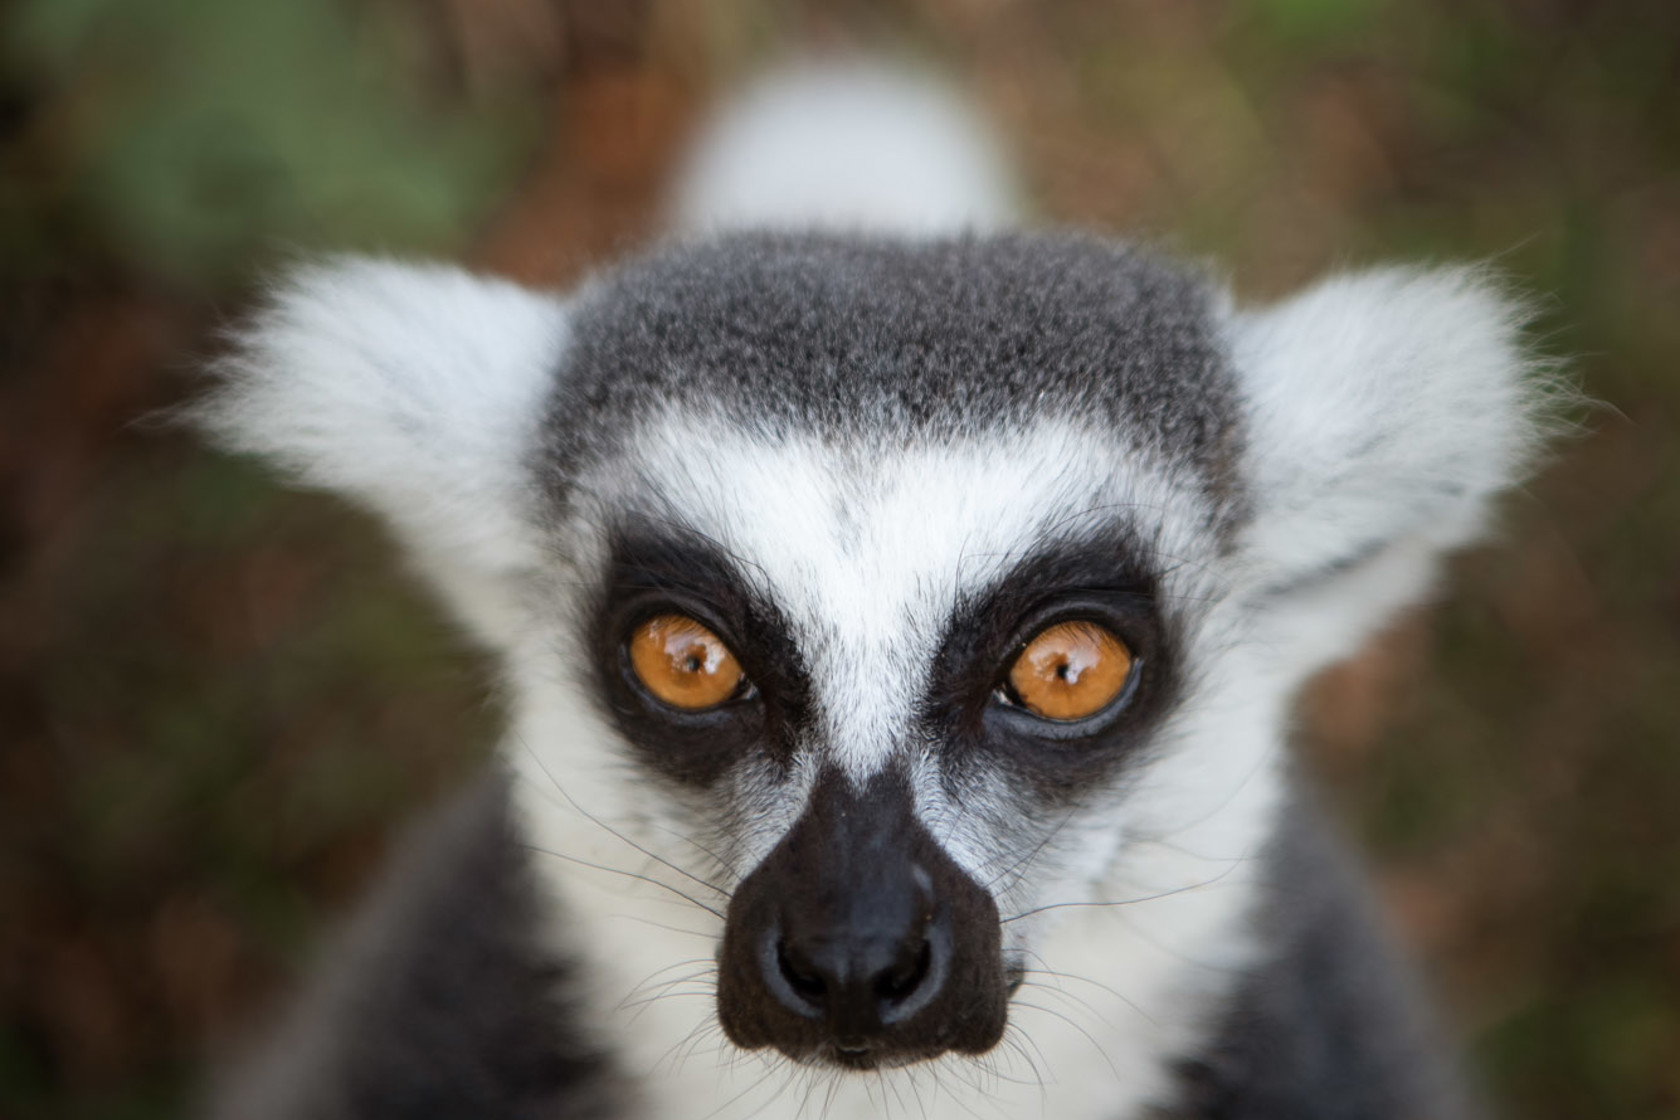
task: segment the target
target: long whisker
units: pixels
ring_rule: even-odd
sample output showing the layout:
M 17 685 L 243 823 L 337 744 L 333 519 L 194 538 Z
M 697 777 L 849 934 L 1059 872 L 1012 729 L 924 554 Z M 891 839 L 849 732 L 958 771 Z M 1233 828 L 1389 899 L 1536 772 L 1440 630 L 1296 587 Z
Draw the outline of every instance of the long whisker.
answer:
M 1107 901 L 1072 901 L 1047 904 L 1001 919 L 999 924 L 1006 924 L 1049 911 L 1067 908 L 1106 908 L 1130 906 L 1203 889 L 1216 884 L 1231 874 L 1241 864 L 1235 864 L 1209 879 L 1149 895 L 1127 899 Z
M 1035 989 L 1076 1003 L 1106 1026 L 1112 1027 L 1106 1016 L 1091 1002 L 1069 991 L 1059 984 L 1052 985 L 1034 981 Z M 1025 976 L 1043 975 L 1060 979 L 1060 974 L 1042 969 L 1027 969 L 1022 972 Z
M 561 785 L 540 757 L 521 737 L 520 745 L 542 770 L 554 787 L 578 813 L 619 840 L 647 857 L 721 896 L 726 897 L 728 892 L 714 884 L 658 855 L 621 833 L 581 806 Z
M 711 931 L 691 929 L 666 923 L 662 923 L 639 915 L 621 914 L 615 916 L 621 919 L 633 922 L 669 932 L 701 938 L 710 941 L 715 940 L 716 934 Z
M 776 1066 L 770 1065 L 763 1076 L 707 1114 L 702 1120 L 712 1120 L 761 1087 L 776 1073 Z M 784 1079 L 783 1084 L 772 1097 L 772 1101 L 781 1095 L 790 1081 Z
M 619 875 L 662 888 L 697 907 L 717 917 L 720 921 L 725 919 L 724 913 L 669 884 L 650 876 L 593 862 L 531 844 L 523 844 L 526 850 L 563 860 L 596 870 Z
M 716 968 L 711 968 L 657 982 L 645 982 L 624 997 L 618 1005 L 618 1009 L 627 1009 L 640 1006 L 658 999 L 678 986 L 707 980 L 716 975 Z
M 1018 871 L 1024 872 L 1025 868 L 1054 841 L 1075 815 L 1078 809 L 1069 809 L 1061 818 L 1056 825 L 1033 849 L 1016 861 L 986 884 L 986 888 L 990 891 L 1006 876 Z M 1020 881 L 1019 877 L 1007 887 L 993 893 L 1007 893 Z
M 680 831 L 654 822 L 650 826 L 689 845 L 708 857 L 735 882 L 739 883 L 743 877 L 740 871 L 715 850 Z
M 1119 1070 L 1114 1064 L 1111 1057 L 1094 1036 L 1084 1027 L 1067 1014 L 1039 1004 L 1018 1001 L 1018 1006 L 1052 1016 L 1062 1021 L 1085 1037 L 1114 1073 L 1116 1078 L 1120 1078 Z
M 1027 1065 L 1033 1076 L 1033 1082 L 1028 1082 L 1024 1079 L 1019 1079 L 1017 1083 L 1025 1085 L 1035 1083 L 1040 1091 L 1041 1101 L 1048 1090 L 1043 1073 L 1031 1054 L 1018 1036 L 1022 1033 L 1017 1030 L 1004 1035 L 1003 1043 Z
M 1125 1004 L 1143 1018 L 1153 1025 L 1160 1025 L 1141 1006 L 1111 986 L 1086 976 L 1058 971 L 1050 968 L 1039 953 L 1029 950 L 1025 951 L 1040 963 L 1041 968 L 1024 970 L 1029 974 L 1041 974 L 1050 976 L 1063 981 L 1077 981 L 1092 986 Z M 1093 1005 L 1058 985 L 1054 990 L 1067 998 L 1076 1000 L 1097 1013 Z

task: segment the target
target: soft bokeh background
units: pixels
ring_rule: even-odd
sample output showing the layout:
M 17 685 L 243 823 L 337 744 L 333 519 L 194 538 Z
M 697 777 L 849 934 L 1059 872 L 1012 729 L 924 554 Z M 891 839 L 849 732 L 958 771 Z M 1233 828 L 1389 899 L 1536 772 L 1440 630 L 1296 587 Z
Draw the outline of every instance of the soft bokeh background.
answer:
M 1041 215 L 1218 257 L 1249 298 L 1279 294 L 1330 267 L 1382 259 L 1492 259 L 1541 300 L 1540 338 L 1603 404 L 1545 474 L 1509 505 L 1503 544 L 1456 562 L 1452 595 L 1318 683 L 1303 706 L 1303 747 L 1347 820 L 1375 857 L 1385 898 L 1457 1016 L 1490 1094 L 1510 1117 L 1676 1117 L 1680 1101 L 1680 463 L 1680 4 L 1573 0 L 915 0 L 905 3 L 774 3 L 769 0 L 10 0 L 0 23 L 0 1116 L 134 1119 L 180 1115 L 208 1058 L 238 1039 L 300 974 L 315 938 L 367 882 L 391 827 L 484 759 L 498 718 L 489 672 L 404 575 L 374 524 L 329 498 L 283 492 L 266 473 L 135 419 L 188 393 L 191 371 L 266 267 L 303 248 L 363 248 L 443 255 L 538 283 L 558 284 L 651 234 L 662 178 L 706 103 L 741 75 L 789 50 L 891 46 L 935 64 L 973 92 L 1012 142 Z

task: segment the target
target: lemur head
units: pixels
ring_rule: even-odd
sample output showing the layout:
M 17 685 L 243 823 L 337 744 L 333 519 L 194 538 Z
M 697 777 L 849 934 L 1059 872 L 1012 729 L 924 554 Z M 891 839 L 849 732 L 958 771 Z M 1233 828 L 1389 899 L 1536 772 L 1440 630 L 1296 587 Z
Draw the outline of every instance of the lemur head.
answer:
M 242 336 L 203 418 L 228 447 L 268 455 L 309 483 L 341 491 L 383 515 L 463 620 L 503 658 L 515 708 L 506 756 L 544 877 L 622 963 L 626 989 L 687 958 L 716 958 L 715 1015 L 732 1044 L 826 1065 L 870 1069 L 990 1049 L 1004 1034 L 1018 985 L 1074 951 L 1057 931 L 1122 915 L 1192 955 L 1225 927 L 1281 804 L 1279 744 L 1294 688 L 1426 591 L 1439 554 L 1470 539 L 1530 451 L 1535 428 L 1513 304 L 1475 270 L 1379 271 L 1333 278 L 1271 309 L 1241 311 L 1201 273 L 1124 244 L 1062 235 L 854 236 L 738 233 L 672 242 L 561 296 L 440 268 L 346 259 L 295 271 Z

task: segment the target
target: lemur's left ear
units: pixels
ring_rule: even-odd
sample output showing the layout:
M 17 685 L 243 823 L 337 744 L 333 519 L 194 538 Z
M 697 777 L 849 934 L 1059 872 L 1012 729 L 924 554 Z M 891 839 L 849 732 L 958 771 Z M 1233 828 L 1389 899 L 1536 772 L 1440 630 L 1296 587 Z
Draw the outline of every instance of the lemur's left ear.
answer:
M 1520 479 L 1537 452 L 1553 397 L 1521 338 L 1529 312 L 1480 269 L 1385 269 L 1331 278 L 1272 308 L 1233 315 L 1232 350 L 1248 416 L 1247 468 L 1256 506 L 1244 544 L 1269 595 L 1313 606 L 1325 623 L 1317 626 L 1320 660 L 1344 654 L 1393 611 L 1425 593 L 1439 553 L 1468 543 L 1483 529 L 1491 498 Z
M 480 606 L 459 601 L 475 586 L 537 563 L 529 458 L 566 337 L 566 316 L 558 299 L 447 267 L 402 265 L 358 257 L 295 268 L 271 289 L 265 305 L 234 337 L 232 351 L 211 368 L 220 383 L 193 411 L 193 418 L 226 449 L 262 455 L 308 485 L 337 491 L 383 516 L 468 615 L 481 614 Z

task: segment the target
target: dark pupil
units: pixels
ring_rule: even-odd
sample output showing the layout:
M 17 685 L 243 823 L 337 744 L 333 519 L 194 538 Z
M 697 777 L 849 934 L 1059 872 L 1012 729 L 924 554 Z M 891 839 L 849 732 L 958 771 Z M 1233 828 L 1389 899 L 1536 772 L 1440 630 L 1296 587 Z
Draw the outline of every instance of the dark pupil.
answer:
M 683 663 L 685 671 L 692 673 L 698 673 L 703 667 L 704 663 L 703 659 L 698 653 L 691 649 L 687 655 Z
M 1069 679 L 1070 662 L 1065 658 L 1057 664 L 1056 674 L 1059 679 L 1065 682 Z

